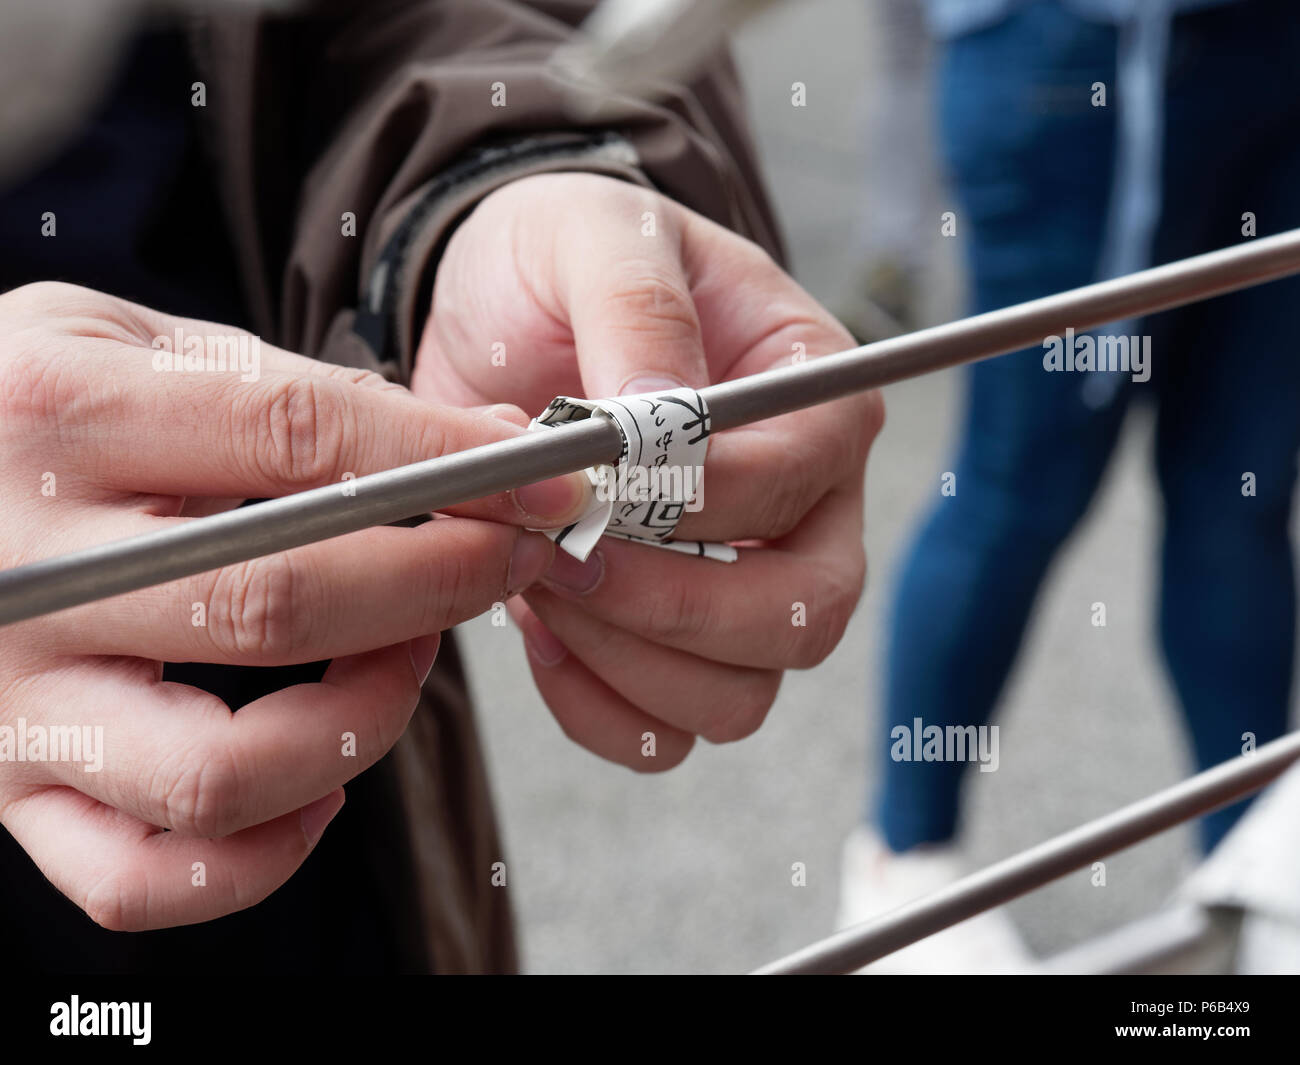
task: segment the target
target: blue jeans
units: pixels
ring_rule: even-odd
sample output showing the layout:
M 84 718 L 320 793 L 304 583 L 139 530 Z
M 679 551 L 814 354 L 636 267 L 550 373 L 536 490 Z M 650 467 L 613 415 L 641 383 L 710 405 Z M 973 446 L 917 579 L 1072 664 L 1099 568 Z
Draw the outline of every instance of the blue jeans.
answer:
M 1152 336 L 1152 378 L 1145 384 L 1123 379 L 1109 403 L 1084 402 L 1085 373 L 1045 373 L 1041 346 L 970 367 L 964 421 L 953 466 L 958 492 L 937 502 L 903 565 L 892 612 L 875 818 L 888 845 L 898 851 L 955 834 L 962 763 L 900 762 L 890 759 L 890 730 L 897 724 L 980 725 L 988 721 L 1015 658 L 1040 583 L 1052 558 L 1085 512 L 1107 465 L 1128 403 L 1139 397 L 1156 404 L 1156 465 L 1164 509 L 1159 616 L 1159 639 L 1184 713 L 1198 768 L 1239 754 L 1247 731 L 1262 744 L 1286 730 L 1295 635 L 1295 579 L 1288 531 L 1300 438 L 1300 281 L 1288 279 L 1152 317 L 1137 329 Z M 1041 1 L 986 30 L 949 42 L 939 60 L 941 134 L 969 249 L 974 311 L 982 312 L 1091 282 L 1099 260 L 1115 149 L 1115 107 L 1091 107 L 1091 84 L 1115 85 L 1116 31 Z M 1153 258 L 1160 262 L 1242 242 L 1242 212 L 1254 212 L 1260 235 L 1300 226 L 1300 26 L 1287 0 L 1261 0 L 1178 17 L 1173 24 L 1166 91 L 1163 210 Z M 1202 819 L 1202 844 L 1210 849 L 1244 811 L 1244 802 Z M 1255 496 L 1242 495 L 1245 472 L 1255 474 Z

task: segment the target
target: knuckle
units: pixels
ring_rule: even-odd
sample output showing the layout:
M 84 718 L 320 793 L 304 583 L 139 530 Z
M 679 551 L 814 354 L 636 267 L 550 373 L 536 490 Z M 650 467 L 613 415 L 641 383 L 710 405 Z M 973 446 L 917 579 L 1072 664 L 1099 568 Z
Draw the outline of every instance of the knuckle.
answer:
M 45 448 L 66 445 L 76 438 L 79 426 L 92 426 L 116 414 L 112 391 L 69 368 L 67 360 L 60 358 L 60 337 L 34 329 L 24 341 L 15 336 L 7 338 L 12 342 L 17 341 L 19 350 L 0 356 L 0 428 L 8 442 Z
M 235 805 L 239 792 L 238 770 L 230 753 L 220 748 L 210 748 L 200 752 L 190 751 L 185 753 L 161 774 L 159 801 L 169 827 L 182 835 L 205 839 L 218 838 L 228 834 L 235 820 Z
M 581 175 L 581 180 L 588 186 L 584 191 L 592 209 L 592 216 L 600 220 L 612 218 L 625 218 L 630 213 L 638 218 L 642 212 L 649 210 L 671 216 L 673 205 L 655 190 L 597 174 Z M 557 182 L 556 189 L 566 203 L 571 201 L 572 191 Z
M 794 530 L 808 509 L 800 489 L 794 487 L 765 494 L 760 501 L 755 519 L 756 530 L 754 535 L 767 540 L 779 540 Z M 790 485 L 787 479 L 783 484 Z
M 768 250 L 756 242 L 743 238 L 739 238 L 738 247 L 747 264 L 756 276 L 769 280 L 774 279 L 783 280 L 789 276 Z
M 847 431 L 842 434 L 844 448 L 838 459 L 843 465 L 835 468 L 861 471 L 865 465 L 872 445 L 883 427 L 885 416 L 883 399 L 879 391 L 875 390 L 852 399 L 850 408 L 845 411 L 846 417 L 841 420 Z
M 753 240 L 743 236 L 730 229 L 718 226 L 717 238 L 720 246 L 720 253 L 724 253 L 736 264 L 735 271 L 767 289 L 779 290 L 791 282 L 791 276 L 767 248 Z
M 776 541 L 792 532 L 804 518 L 814 501 L 810 498 L 813 487 L 808 480 L 804 460 L 791 450 L 783 454 L 778 461 L 768 484 L 775 486 L 774 490 L 763 492 L 757 498 L 753 520 L 756 537 Z
M 87 303 L 93 297 L 97 295 L 93 290 L 73 284 L 57 281 L 35 281 L 10 290 L 2 296 L 6 309 L 11 305 L 39 314 L 44 314 Z
M 97 338 L 110 340 L 131 346 L 148 344 L 156 331 L 155 324 L 146 320 L 150 313 L 130 302 L 84 286 L 54 281 L 42 281 L 23 286 L 7 294 L 23 314 L 50 331 L 64 337 Z
M 622 270 L 607 298 L 626 318 L 626 327 L 629 331 L 676 337 L 695 337 L 700 329 L 694 301 L 682 279 L 671 275 L 665 268 L 655 263 L 632 263 Z
M 499 557 L 499 563 L 490 574 L 481 560 L 462 552 L 444 551 L 431 558 L 428 585 L 420 597 L 423 605 L 419 631 L 430 632 L 439 631 L 476 615 L 498 600 L 503 601 L 507 582 L 508 554 L 503 552 Z
M 837 640 L 831 636 L 827 623 L 820 620 L 820 614 L 818 622 L 811 622 L 806 629 L 797 630 L 789 654 L 785 657 L 791 668 L 803 670 L 813 668 L 819 665 L 827 658 L 834 647 Z
M 736 686 L 736 690 L 728 692 L 728 708 L 718 721 L 701 733 L 707 741 L 717 744 L 735 742 L 753 735 L 763 724 L 775 700 L 781 677 L 780 673 L 765 673 Z
M 844 480 L 851 471 L 861 472 L 869 444 L 863 425 L 863 407 L 856 396 L 833 403 L 825 413 L 827 418 L 816 430 L 796 437 L 791 453 L 792 461 L 805 470 L 816 470 L 822 474 L 818 479 L 819 493 L 831 484 L 836 484 Z M 812 486 L 806 471 L 800 481 L 806 487 Z M 817 500 L 809 500 L 810 505 Z
M 806 627 L 793 628 L 794 637 L 790 658 L 794 668 L 805 669 L 820 665 L 837 647 L 845 632 L 859 601 L 863 585 L 865 566 L 864 561 L 855 565 L 847 578 L 837 580 L 828 575 L 821 578 L 822 586 L 808 604 L 808 623 Z
M 269 399 L 265 406 L 262 440 L 254 434 L 249 436 L 259 455 L 263 455 L 273 477 L 295 485 L 319 485 L 335 479 L 352 434 L 349 412 L 333 382 L 311 377 L 297 377 L 273 382 Z
M 648 597 L 644 624 L 647 636 L 653 641 L 672 645 L 689 644 L 712 630 L 715 622 L 715 611 L 712 599 L 702 584 L 678 580 L 668 582 L 657 589 Z
M 393 391 L 404 394 L 407 390 L 397 383 L 385 377 L 381 373 L 363 368 L 334 364 L 320 364 L 321 376 L 347 386 L 361 387 L 384 391 Z
M 249 656 L 265 659 L 293 658 L 311 643 L 316 611 L 294 609 L 299 566 L 287 556 L 271 556 L 252 560 L 224 569 L 218 573 L 209 596 L 207 632 L 214 643 L 227 657 L 238 659 Z
M 11 438 L 25 438 L 42 446 L 68 443 L 79 435 L 79 427 L 92 427 L 118 415 L 120 408 L 115 386 L 104 377 L 90 376 L 71 367 L 63 356 L 66 336 L 36 327 L 7 336 L 12 347 L 0 356 L 0 426 Z M 90 335 L 89 329 L 79 329 L 76 335 L 84 339 Z
M 18 351 L 10 350 L 0 358 L 0 423 L 6 426 L 18 424 L 26 426 L 48 420 L 59 409 L 57 363 L 43 357 L 39 351 L 21 347 Z
M 104 340 L 133 347 L 148 342 L 148 332 L 131 305 L 86 288 L 60 282 L 36 282 L 2 295 L 7 343 L 0 352 L 0 426 L 59 431 L 67 426 L 92 423 L 115 414 L 117 402 L 111 367 L 97 368 L 91 373 L 69 369 L 69 341 Z

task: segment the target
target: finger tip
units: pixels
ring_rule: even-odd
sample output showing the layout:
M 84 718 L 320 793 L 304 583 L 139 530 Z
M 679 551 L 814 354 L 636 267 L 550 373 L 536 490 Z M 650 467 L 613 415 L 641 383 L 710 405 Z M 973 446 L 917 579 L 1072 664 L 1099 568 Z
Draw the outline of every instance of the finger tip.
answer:
M 509 601 L 534 584 L 551 566 L 556 546 L 548 537 L 538 532 L 521 530 L 513 547 L 507 571 L 505 599 Z
M 488 406 L 482 410 L 486 415 L 500 421 L 506 422 L 518 428 L 526 429 L 531 420 L 530 416 L 521 408 L 515 405 L 506 403 L 501 403 Z
M 574 472 L 516 488 L 512 492 L 516 505 L 529 522 L 541 527 L 562 527 L 577 520 L 588 510 L 595 498 L 591 481 L 584 472 Z

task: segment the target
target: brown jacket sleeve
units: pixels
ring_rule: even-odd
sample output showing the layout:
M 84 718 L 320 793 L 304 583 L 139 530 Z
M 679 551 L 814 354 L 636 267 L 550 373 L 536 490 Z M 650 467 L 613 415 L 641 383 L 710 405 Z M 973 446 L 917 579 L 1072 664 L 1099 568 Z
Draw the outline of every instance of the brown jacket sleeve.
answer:
M 247 259 L 262 291 L 253 295 L 261 329 L 288 347 L 327 358 L 326 343 L 342 345 L 335 360 L 366 363 L 349 338 L 350 309 L 368 302 L 382 251 L 434 181 L 477 149 L 523 139 L 546 142 L 554 149 L 457 186 L 409 237 L 408 254 L 395 264 L 400 276 L 379 278 L 409 315 L 430 254 L 453 221 L 493 186 L 538 170 L 586 169 L 651 183 L 665 194 L 781 254 L 780 240 L 757 175 L 754 151 L 744 125 L 739 85 L 729 57 L 720 54 L 696 83 L 678 88 L 657 105 L 627 100 L 593 120 L 570 114 L 562 87 L 546 69 L 547 60 L 594 5 L 590 0 L 385 0 L 355 3 L 332 0 L 292 19 L 223 16 L 202 27 L 201 47 L 219 84 L 209 87 L 228 119 L 218 145 L 228 171 L 245 168 L 234 211 L 254 220 L 245 236 Z M 403 380 L 417 323 L 401 321 L 390 375 Z M 344 215 L 355 217 L 355 236 L 344 236 Z M 602 143 L 589 134 L 615 134 Z

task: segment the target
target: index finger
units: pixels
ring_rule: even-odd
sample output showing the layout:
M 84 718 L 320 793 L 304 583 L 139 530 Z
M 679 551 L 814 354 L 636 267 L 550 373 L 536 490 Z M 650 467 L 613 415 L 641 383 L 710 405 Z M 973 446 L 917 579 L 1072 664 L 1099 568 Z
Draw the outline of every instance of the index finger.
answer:
M 149 329 L 173 326 L 180 336 L 233 344 L 236 351 L 256 351 L 256 358 L 205 362 L 201 351 L 192 364 L 176 361 L 174 352 L 124 343 L 124 338 L 81 337 L 60 354 L 58 384 L 65 392 L 57 446 L 65 459 L 90 472 L 96 483 L 113 490 L 163 495 L 232 498 L 275 497 L 512 438 L 524 431 L 511 411 L 504 417 L 430 404 L 373 372 L 327 364 L 279 349 L 228 326 L 171 317 L 128 304 L 138 321 L 132 326 L 142 346 Z M 585 509 L 591 490 L 585 475 L 575 472 L 525 489 L 448 509 L 457 514 L 537 527 L 564 525 Z

